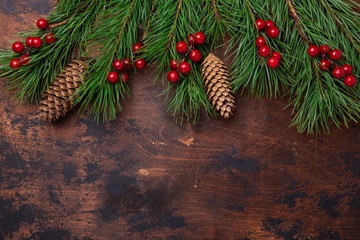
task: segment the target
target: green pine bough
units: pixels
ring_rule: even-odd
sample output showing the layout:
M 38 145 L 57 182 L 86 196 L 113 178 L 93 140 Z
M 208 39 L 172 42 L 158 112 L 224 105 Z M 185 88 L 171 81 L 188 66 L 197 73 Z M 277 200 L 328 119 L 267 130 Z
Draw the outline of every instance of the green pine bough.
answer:
M 331 123 L 340 128 L 343 123 L 347 127 L 350 120 L 356 121 L 359 116 L 360 104 L 360 86 L 359 82 L 355 87 L 346 87 L 341 79 L 337 79 L 332 76 L 331 71 L 322 71 L 319 67 L 320 58 L 310 58 L 304 50 L 308 44 L 314 44 L 318 46 L 324 44 L 328 45 L 332 49 L 338 49 L 345 55 L 336 63 L 339 65 L 349 64 L 353 66 L 358 77 L 360 66 L 359 56 L 360 42 L 360 27 L 359 23 L 360 15 L 353 10 L 359 5 L 351 1 L 345 1 L 335 0 L 333 1 L 321 0 L 314 2 L 310 0 L 298 1 L 287 0 L 289 11 L 293 19 L 292 30 L 298 34 L 288 40 L 291 47 L 292 64 L 291 67 L 293 79 L 291 87 L 291 103 L 294 107 L 293 112 L 295 115 L 292 124 L 296 126 L 300 132 L 314 133 L 329 132 Z
M 342 79 L 333 78 L 332 68 L 328 71 L 322 71 L 319 64 L 322 58 L 329 59 L 324 54 L 313 58 L 306 52 L 310 45 L 327 45 L 332 49 L 339 49 L 343 55 L 340 60 L 332 61 L 335 67 L 350 64 L 354 70 L 352 74 L 359 79 L 360 63 L 358 58 L 360 46 L 360 16 L 356 11 L 360 6 L 352 0 L 304 0 L 300 1 L 288 0 L 205 0 L 199 1 L 181 0 L 65 0 L 59 2 L 47 19 L 57 40 L 54 44 L 45 45 L 41 48 L 31 50 L 31 60 L 29 65 L 14 69 L 9 66 L 10 61 L 21 56 L 8 49 L 1 50 L 0 63 L 1 76 L 7 79 L 8 89 L 16 89 L 15 97 L 21 101 L 28 100 L 37 102 L 45 91 L 68 62 L 77 57 L 92 57 L 85 82 L 73 96 L 74 102 L 80 105 L 81 110 L 90 109 L 92 118 L 97 121 L 101 119 L 105 122 L 116 118 L 116 113 L 121 111 L 120 101 L 131 93 L 129 87 L 121 81 L 115 84 L 111 83 L 107 80 L 107 74 L 111 71 L 114 60 L 127 58 L 132 59 L 143 58 L 155 67 L 154 81 L 164 80 L 171 69 L 169 64 L 172 59 L 181 61 L 185 56 L 176 51 L 176 44 L 180 41 L 186 41 L 186 37 L 199 31 L 204 33 L 207 39 L 206 44 L 196 46 L 204 58 L 207 54 L 223 44 L 227 44 L 227 55 L 231 60 L 232 84 L 235 92 L 248 92 L 249 96 L 274 98 L 281 96 L 288 96 L 290 100 L 288 107 L 293 107 L 293 116 L 292 124 L 301 132 L 312 134 L 329 133 L 332 125 L 340 127 L 358 119 L 360 110 L 360 84 L 350 87 L 346 86 Z M 208 116 L 217 116 L 211 106 L 203 89 L 199 63 L 190 62 L 191 70 L 189 74 L 180 74 L 180 80 L 176 83 L 168 83 L 165 90 L 167 109 L 178 121 L 198 121 L 203 108 Z M 268 57 L 261 57 L 255 42 L 258 37 L 263 37 L 268 47 L 281 54 L 280 64 L 275 68 L 271 68 L 268 62 Z M 254 27 L 256 19 L 272 20 L 280 31 L 278 37 L 274 38 L 269 34 Z M 133 44 L 141 42 L 144 46 L 136 55 L 131 51 Z M 29 36 L 39 36 L 43 31 L 32 31 L 20 34 L 25 38 Z
M 88 77 L 85 82 L 76 93 L 75 103 L 81 104 L 81 109 L 85 109 L 91 105 L 91 113 L 94 119 L 99 121 L 101 116 L 105 122 L 109 120 L 116 119 L 116 113 L 121 110 L 120 100 L 129 94 L 129 89 L 126 83 L 120 81 L 116 84 L 109 83 L 107 80 L 107 74 L 111 71 L 114 60 L 128 58 L 133 60 L 132 45 L 138 42 L 138 28 L 147 22 L 152 5 L 152 1 L 142 0 L 125 0 L 121 1 L 117 0 L 102 0 L 97 4 L 102 5 L 102 10 L 97 13 L 97 19 L 91 32 L 87 37 L 88 47 L 88 55 L 97 54 L 95 63 L 90 65 Z
M 100 6 L 96 4 L 96 0 L 83 0 L 79 1 L 62 1 L 48 17 L 49 23 L 56 23 L 57 26 L 53 28 L 53 32 L 57 39 L 56 43 L 50 44 L 44 44 L 40 49 L 31 49 L 31 60 L 29 64 L 16 69 L 12 69 L 8 66 L 11 59 L 20 58 L 21 54 L 15 54 L 9 49 L 0 50 L 0 66 L 1 76 L 7 79 L 7 83 L 10 89 L 16 89 L 15 98 L 21 101 L 27 100 L 31 102 L 37 102 L 56 76 L 71 59 L 75 57 L 74 55 L 79 53 L 83 54 L 83 49 L 85 46 L 84 38 L 91 32 L 92 25 L 96 18 L 96 14 L 101 11 Z M 40 36 L 43 31 L 29 31 L 31 32 L 21 33 L 20 37 L 24 39 L 30 36 Z

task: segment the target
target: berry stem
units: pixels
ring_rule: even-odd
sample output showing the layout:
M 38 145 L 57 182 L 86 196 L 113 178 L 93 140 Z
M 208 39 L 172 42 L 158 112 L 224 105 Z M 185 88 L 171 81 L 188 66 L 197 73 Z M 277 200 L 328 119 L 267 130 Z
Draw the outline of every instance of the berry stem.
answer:
M 193 45 L 190 45 L 190 46 L 187 52 L 183 58 L 181 62 L 185 62 L 187 57 L 193 48 L 194 48 Z M 179 72 L 179 69 L 176 70 Z
M 40 38 L 42 38 L 44 34 L 48 32 L 50 30 L 51 33 L 53 28 L 48 28 L 46 29 L 40 34 Z M 33 47 L 29 47 L 26 51 L 22 56 L 27 55 L 25 54 L 30 54 L 30 52 Z
M 194 47 L 192 46 L 194 45 L 190 45 L 190 46 L 187 52 L 182 60 L 182 62 L 184 62 L 191 51 Z
M 328 61 L 334 65 L 334 67 L 337 67 L 335 68 L 341 67 L 341 66 L 337 64 L 329 58 L 326 54 L 322 54 L 322 58 L 324 59 L 324 58 L 328 60 Z

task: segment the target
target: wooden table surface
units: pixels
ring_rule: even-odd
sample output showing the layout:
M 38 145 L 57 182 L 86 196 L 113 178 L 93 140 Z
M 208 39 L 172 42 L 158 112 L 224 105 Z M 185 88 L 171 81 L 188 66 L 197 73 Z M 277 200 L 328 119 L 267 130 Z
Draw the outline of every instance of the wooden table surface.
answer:
M 152 68 L 138 73 L 130 82 L 132 97 L 123 101 L 123 112 L 118 115 L 118 120 L 97 125 L 85 115 L 80 117 L 74 112 L 57 124 L 48 124 L 41 120 L 35 105 L 20 105 L 11 99 L 11 93 L 5 92 L 2 79 L 0 99 L 0 239 L 202 239 L 360 239 L 360 125 L 352 123 L 348 129 L 338 130 L 333 128 L 332 135 L 314 137 L 297 134 L 295 128 L 289 126 L 291 120 L 290 109 L 283 110 L 289 99 L 269 100 L 265 99 L 257 100 L 237 95 L 237 107 L 235 116 L 230 120 L 202 118 L 198 125 L 176 124 L 165 111 L 164 97 L 157 97 L 164 88 L 159 84 L 153 84 L 151 76 Z M 0 46 L 4 47 L 14 34 L 27 28 L 50 11 L 54 1 L 49 3 L 45 0 L 0 0 Z

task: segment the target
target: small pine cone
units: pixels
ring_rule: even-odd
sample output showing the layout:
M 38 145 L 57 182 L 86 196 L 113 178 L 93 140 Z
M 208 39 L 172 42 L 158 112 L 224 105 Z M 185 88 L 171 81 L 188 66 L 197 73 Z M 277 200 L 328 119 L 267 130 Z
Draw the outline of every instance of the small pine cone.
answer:
M 62 73 L 57 76 L 53 82 L 49 87 L 49 89 L 45 91 L 40 102 L 40 115 L 44 120 L 49 122 L 54 121 L 64 116 L 72 109 L 73 105 L 72 101 L 68 99 L 71 97 L 71 96 L 79 87 L 84 81 L 84 72 L 87 67 L 88 66 L 86 62 L 79 60 L 74 60 L 64 68 Z
M 226 67 L 224 62 L 213 54 L 211 52 L 204 60 L 201 67 L 203 85 L 208 98 L 211 103 L 213 108 L 220 113 L 220 115 L 226 119 L 230 118 L 233 114 L 235 107 L 235 99 L 230 82 L 230 78 L 227 67 Z

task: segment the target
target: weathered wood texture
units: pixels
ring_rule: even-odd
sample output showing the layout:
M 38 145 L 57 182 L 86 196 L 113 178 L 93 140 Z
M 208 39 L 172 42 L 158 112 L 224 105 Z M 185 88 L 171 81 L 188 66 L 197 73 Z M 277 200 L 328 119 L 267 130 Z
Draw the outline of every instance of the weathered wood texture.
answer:
M 18 105 L 1 86 L 0 103 L 0 191 L 0 239 L 242 239 L 360 239 L 360 125 L 351 124 L 349 129 L 339 130 L 334 129 L 331 136 L 311 137 L 297 134 L 295 128 L 290 128 L 290 110 L 283 110 L 288 100 L 256 100 L 238 96 L 235 116 L 229 120 L 203 118 L 197 126 L 175 124 L 164 110 L 164 97 L 157 97 L 163 88 L 160 84 L 153 85 L 150 72 L 142 71 L 129 83 L 132 91 L 132 97 L 123 101 L 124 110 L 115 121 L 97 126 L 85 116 L 80 117 L 75 113 L 55 124 L 49 124 L 40 120 L 36 105 Z M 13 34 L 25 29 L 52 8 L 45 0 L 0 0 L 0 43 L 3 47 Z

